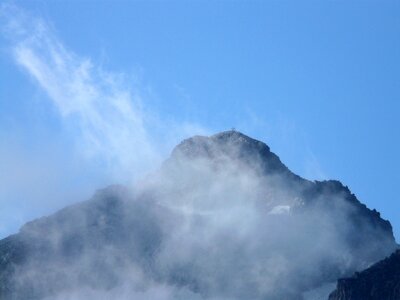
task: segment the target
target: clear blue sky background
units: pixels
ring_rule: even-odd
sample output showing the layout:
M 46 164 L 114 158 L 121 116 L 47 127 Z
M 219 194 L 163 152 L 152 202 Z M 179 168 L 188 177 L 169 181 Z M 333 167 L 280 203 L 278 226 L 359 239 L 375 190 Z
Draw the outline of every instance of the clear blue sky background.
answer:
M 89 59 L 111 72 L 128 74 L 146 92 L 142 101 L 163 119 L 201 124 L 209 133 L 234 128 L 267 143 L 288 167 L 298 174 L 310 179 L 340 179 L 370 208 L 375 208 L 393 224 L 398 241 L 400 232 L 399 184 L 400 180 L 400 1 L 392 1 L 128 1 L 14 1 L 19 8 L 48 22 L 58 39 L 75 54 Z M 14 60 L 9 52 L 10 40 L 3 35 L 0 40 L 0 145 L 7 154 L 0 171 L 4 179 L 12 171 L 13 163 L 5 167 L 11 153 L 34 156 L 46 149 L 49 156 L 56 156 L 53 162 L 63 158 L 70 163 L 68 147 L 70 136 L 64 134 L 63 123 L 44 92 Z M 22 183 L 11 188 L 9 181 L 0 185 L 1 206 L 0 237 L 15 231 L 28 220 L 62 207 L 67 200 L 46 205 L 20 200 L 29 198 L 31 185 Z M 57 193 L 85 185 L 87 193 L 93 188 L 107 183 L 107 178 L 89 170 L 90 165 L 72 170 L 60 163 L 55 163 L 51 172 L 65 171 L 65 181 L 48 182 L 55 187 L 53 193 L 43 193 L 43 197 L 57 197 Z M 34 173 L 38 178 L 50 173 Z M 78 201 L 86 193 L 77 193 Z

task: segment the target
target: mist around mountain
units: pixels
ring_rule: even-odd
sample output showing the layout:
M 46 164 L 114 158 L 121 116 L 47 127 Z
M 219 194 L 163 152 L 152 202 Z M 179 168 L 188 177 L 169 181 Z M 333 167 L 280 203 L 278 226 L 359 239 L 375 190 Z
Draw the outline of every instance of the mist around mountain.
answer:
M 190 299 L 327 299 L 338 278 L 348 277 L 391 254 L 397 248 L 390 223 L 382 219 L 376 210 L 371 210 L 361 203 L 349 189 L 338 181 L 309 181 L 291 172 L 265 144 L 236 131 L 227 131 L 209 137 L 197 136 L 185 140 L 174 149 L 171 155 L 158 170 L 144 177 L 133 186 L 111 186 L 97 192 L 90 200 L 67 207 L 50 216 L 27 223 L 19 232 L 0 241 L 0 299 L 10 299 Z

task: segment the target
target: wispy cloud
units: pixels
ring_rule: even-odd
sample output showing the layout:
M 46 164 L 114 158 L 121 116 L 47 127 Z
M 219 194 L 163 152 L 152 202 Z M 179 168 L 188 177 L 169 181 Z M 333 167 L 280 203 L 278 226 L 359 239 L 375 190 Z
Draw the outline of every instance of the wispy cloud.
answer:
M 34 143 L 40 150 L 35 152 L 30 149 L 31 144 L 21 145 L 13 141 L 19 133 L 11 126 L 1 129 L 1 134 L 6 132 L 7 139 L 0 139 L 0 202 L 2 209 L 0 213 L 0 236 L 10 234 L 25 222 L 62 207 L 69 203 L 85 199 L 96 188 L 112 183 L 131 183 L 159 164 L 175 144 L 184 137 L 205 131 L 202 127 L 191 123 L 185 123 L 167 116 L 160 116 L 153 104 L 149 104 L 147 88 L 142 88 L 138 82 L 130 79 L 135 75 L 107 70 L 102 64 L 89 57 L 84 57 L 76 53 L 64 44 L 51 22 L 12 4 L 4 3 L 0 5 L 0 32 L 6 43 L 2 47 L 3 52 L 23 70 L 44 93 L 40 93 L 39 102 L 32 97 L 32 102 L 47 108 L 51 102 L 62 126 L 53 137 L 57 136 L 56 140 L 49 140 L 44 137 Z M 49 116 L 47 110 L 43 121 L 45 126 L 53 126 L 54 115 Z M 17 211 L 21 216 L 16 220 Z
M 132 89 L 122 74 L 106 71 L 93 63 L 92 59 L 79 56 L 65 46 L 55 34 L 50 25 L 42 19 L 34 17 L 13 6 L 3 5 L 2 14 L 5 19 L 5 32 L 12 41 L 12 52 L 16 62 L 29 73 L 46 93 L 64 120 L 80 130 L 75 139 L 85 157 L 94 157 L 100 159 L 115 172 L 121 172 L 133 176 L 160 161 L 160 155 L 151 137 L 151 132 L 150 116 L 146 114 L 139 91 Z

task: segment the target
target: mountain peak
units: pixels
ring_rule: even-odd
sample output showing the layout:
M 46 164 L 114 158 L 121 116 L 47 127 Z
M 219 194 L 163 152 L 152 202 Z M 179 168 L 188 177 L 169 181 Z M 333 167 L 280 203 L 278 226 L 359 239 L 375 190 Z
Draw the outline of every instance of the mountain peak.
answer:
M 396 247 L 390 223 L 358 201 L 348 188 L 337 181 L 310 182 L 292 173 L 269 148 L 266 144 L 235 130 L 230 130 L 207 136 L 195 136 L 181 142 L 164 165 L 145 180 L 130 188 L 115 185 L 100 191 L 90 200 L 67 207 L 52 215 L 29 223 L 17 234 L 0 241 L 0 299 L 31 300 L 51 299 L 102 298 L 157 298 L 158 292 L 168 290 L 167 299 L 303 299 L 303 293 L 348 275 L 386 256 Z
M 248 136 L 241 132 L 234 129 L 224 131 L 208 136 L 203 136 L 197 135 L 187 139 L 183 140 L 181 144 L 178 147 L 183 144 L 191 143 L 206 142 L 206 141 L 210 142 L 221 143 L 219 144 L 228 143 L 232 143 L 253 144 L 262 145 L 269 150 L 269 147 L 264 143 Z
M 211 139 L 222 141 L 235 141 L 245 143 L 261 143 L 268 147 L 268 146 L 263 143 L 252 138 L 246 135 L 241 132 L 234 129 L 226 131 L 223 131 L 210 136 Z
M 268 173 L 283 173 L 292 174 L 286 166 L 282 163 L 277 155 L 270 151 L 269 146 L 262 142 L 252 138 L 236 130 L 225 131 L 209 136 L 194 136 L 184 140 L 173 149 L 171 156 L 172 160 L 191 159 L 196 159 L 219 160 L 222 158 L 232 161 L 244 163 L 257 168 Z
M 244 150 L 248 151 L 252 150 L 256 150 L 259 152 L 270 153 L 270 148 L 264 143 L 254 139 L 236 130 L 228 130 L 230 131 L 225 131 L 209 136 L 203 136 L 197 135 L 187 139 L 183 140 L 180 144 L 176 146 L 172 153 L 172 156 L 179 155 L 184 155 L 193 158 L 197 156 L 209 156 L 213 157 L 219 154 L 231 155 L 236 154 Z

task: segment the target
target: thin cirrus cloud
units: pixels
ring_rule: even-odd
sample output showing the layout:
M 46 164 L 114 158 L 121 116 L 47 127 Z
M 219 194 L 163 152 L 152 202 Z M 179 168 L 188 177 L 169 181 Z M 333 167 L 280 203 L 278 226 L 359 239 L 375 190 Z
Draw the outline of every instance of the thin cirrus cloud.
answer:
M 136 81 L 127 81 L 128 74 L 107 71 L 92 59 L 77 54 L 66 46 L 57 35 L 51 23 L 15 5 L 7 3 L 0 6 L 0 27 L 9 58 L 24 71 L 47 96 L 34 103 L 47 107 L 49 103 L 54 107 L 55 115 L 62 126 L 56 140 L 49 140 L 44 137 L 35 142 L 35 152 L 29 141 L 22 146 L 16 141 L 21 132 L 6 124 L 0 133 L 7 137 L 0 141 L 0 163 L 3 168 L 0 172 L 0 203 L 3 208 L 0 214 L 0 236 L 5 236 L 16 231 L 25 222 L 55 210 L 69 203 L 85 199 L 97 188 L 113 183 L 132 183 L 157 166 L 173 145 L 183 137 L 197 133 L 204 133 L 208 131 L 197 124 L 181 122 L 159 115 L 156 108 L 147 101 L 147 94 Z M 54 116 L 41 115 L 41 121 L 51 128 Z M 20 118 L 11 114 L 8 118 Z M 24 130 L 29 130 L 29 124 Z
M 141 173 L 161 160 L 160 154 L 151 134 L 151 126 L 160 124 L 151 124 L 151 122 L 159 123 L 145 111 L 139 91 L 133 90 L 122 74 L 109 72 L 94 64 L 90 58 L 81 57 L 68 49 L 56 36 L 48 23 L 42 19 L 33 17 L 20 9 L 9 5 L 4 5 L 1 10 L 3 16 L 14 16 L 3 18 L 6 22 L 5 33 L 10 37 L 12 53 L 16 63 L 22 67 L 36 82 L 43 90 L 54 105 L 62 118 L 64 124 L 69 124 L 78 129 L 78 134 L 74 139 L 84 157 L 100 159 L 110 169 L 111 173 L 121 173 L 127 176 L 134 176 Z M 188 131 L 196 127 L 188 126 Z

